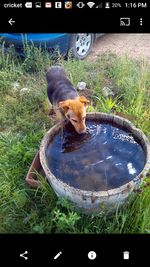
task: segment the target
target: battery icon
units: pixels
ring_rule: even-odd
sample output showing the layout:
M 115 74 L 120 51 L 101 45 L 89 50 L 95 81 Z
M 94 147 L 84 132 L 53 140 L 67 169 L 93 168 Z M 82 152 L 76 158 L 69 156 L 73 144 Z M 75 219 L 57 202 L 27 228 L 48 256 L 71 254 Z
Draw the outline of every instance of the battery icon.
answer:
M 105 3 L 105 8 L 110 8 L 110 3 L 108 2 Z

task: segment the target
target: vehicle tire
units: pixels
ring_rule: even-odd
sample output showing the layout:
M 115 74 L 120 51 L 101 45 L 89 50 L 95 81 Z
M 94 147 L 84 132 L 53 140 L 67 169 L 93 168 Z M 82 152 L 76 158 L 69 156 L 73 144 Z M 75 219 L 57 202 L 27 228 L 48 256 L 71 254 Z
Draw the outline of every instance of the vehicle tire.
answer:
M 82 33 L 79 33 L 75 34 L 71 34 L 70 42 L 69 51 L 74 58 L 81 60 L 85 58 L 90 52 L 93 46 L 94 40 L 94 34 L 88 33 L 80 34 Z

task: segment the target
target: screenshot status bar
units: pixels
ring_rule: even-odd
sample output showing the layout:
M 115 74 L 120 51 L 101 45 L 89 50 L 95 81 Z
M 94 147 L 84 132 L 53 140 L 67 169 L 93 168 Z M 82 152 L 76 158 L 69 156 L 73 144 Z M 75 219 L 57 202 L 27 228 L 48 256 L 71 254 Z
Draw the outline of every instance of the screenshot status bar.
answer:
M 111 2 L 87 1 L 51 1 L 49 2 L 45 1 L 39 2 L 41 1 L 36 2 L 30 1 L 23 2 L 13 1 L 5 1 L 0 3 L 0 8 L 9 9 L 19 9 L 23 8 L 32 9 L 38 9 L 42 8 L 49 9 L 63 9 L 67 10 L 76 9 L 92 9 L 90 10 L 97 9 L 123 9 L 145 9 L 150 8 L 150 1 L 148 2 L 124 2 L 120 1 L 116 2 Z

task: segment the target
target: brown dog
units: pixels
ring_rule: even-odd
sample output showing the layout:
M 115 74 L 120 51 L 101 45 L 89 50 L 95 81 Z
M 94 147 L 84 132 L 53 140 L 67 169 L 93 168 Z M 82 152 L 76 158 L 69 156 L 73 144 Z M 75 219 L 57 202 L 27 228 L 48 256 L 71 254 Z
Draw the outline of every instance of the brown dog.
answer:
M 72 84 L 67 77 L 65 72 L 63 68 L 58 66 L 52 66 L 47 72 L 46 76 L 48 85 L 47 88 L 47 93 L 49 100 L 53 106 L 55 111 L 60 120 L 67 118 L 71 123 L 74 127 L 77 133 L 81 134 L 86 132 L 85 117 L 86 119 L 86 112 L 87 104 L 90 102 L 83 96 L 78 96 L 78 95 L 75 89 Z

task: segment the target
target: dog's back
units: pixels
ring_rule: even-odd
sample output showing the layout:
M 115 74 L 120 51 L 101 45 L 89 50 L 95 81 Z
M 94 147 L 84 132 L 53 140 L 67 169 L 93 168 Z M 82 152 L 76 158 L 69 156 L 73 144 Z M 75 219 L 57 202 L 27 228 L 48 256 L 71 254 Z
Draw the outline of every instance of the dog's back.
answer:
M 61 101 L 63 101 L 67 99 L 73 99 L 77 97 L 77 93 L 72 84 L 67 77 L 67 76 L 63 68 L 59 66 L 53 66 L 47 71 L 46 75 L 47 83 L 48 84 L 47 89 L 47 94 L 51 104 L 56 105 Z

